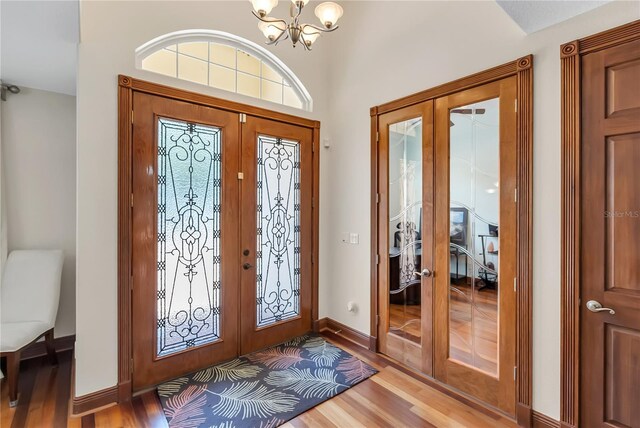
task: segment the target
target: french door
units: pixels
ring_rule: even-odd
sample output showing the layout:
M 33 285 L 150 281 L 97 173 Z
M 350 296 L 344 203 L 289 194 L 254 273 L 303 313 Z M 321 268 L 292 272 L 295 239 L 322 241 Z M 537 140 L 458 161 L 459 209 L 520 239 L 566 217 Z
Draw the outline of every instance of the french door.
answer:
M 132 324 L 133 390 L 139 390 L 309 331 L 311 322 L 312 175 L 312 129 L 162 97 L 133 92 L 132 181 Z
M 378 118 L 379 142 L 378 187 L 380 191 L 378 209 L 378 272 L 379 350 L 411 367 L 499 408 L 511 415 L 515 414 L 516 303 L 514 286 L 517 256 L 516 233 L 516 77 L 510 77 L 491 83 L 382 114 Z

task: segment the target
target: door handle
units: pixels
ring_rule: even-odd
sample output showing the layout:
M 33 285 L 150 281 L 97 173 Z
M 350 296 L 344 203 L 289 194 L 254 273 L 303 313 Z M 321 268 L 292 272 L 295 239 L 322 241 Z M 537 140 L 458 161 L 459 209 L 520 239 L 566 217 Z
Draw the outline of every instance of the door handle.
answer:
M 414 272 L 414 275 L 426 277 L 431 277 L 433 274 L 433 272 L 427 268 L 426 268 L 421 271 L 423 272 Z
M 254 266 L 249 263 L 244 263 L 242 267 L 243 267 L 244 270 L 248 270 L 252 268 Z
M 603 307 L 602 304 L 597 301 L 593 300 L 591 300 L 586 303 L 586 308 L 592 312 L 596 312 L 608 311 L 612 316 L 616 313 L 614 309 L 608 308 Z

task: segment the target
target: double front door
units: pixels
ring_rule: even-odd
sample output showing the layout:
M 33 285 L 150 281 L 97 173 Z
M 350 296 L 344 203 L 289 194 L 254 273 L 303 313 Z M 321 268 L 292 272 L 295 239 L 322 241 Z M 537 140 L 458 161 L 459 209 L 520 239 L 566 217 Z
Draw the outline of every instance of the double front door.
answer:
M 132 204 L 132 275 L 133 389 L 139 390 L 230 358 L 286 340 L 311 330 L 312 152 L 312 129 L 195 104 L 136 92 L 133 97 Z
M 513 415 L 515 411 L 516 303 L 515 283 L 517 254 L 516 237 L 516 77 L 512 77 L 380 115 L 378 119 L 379 141 L 378 187 L 380 191 L 378 208 L 379 280 L 378 310 L 380 315 L 378 330 L 379 350 L 403 363 Z

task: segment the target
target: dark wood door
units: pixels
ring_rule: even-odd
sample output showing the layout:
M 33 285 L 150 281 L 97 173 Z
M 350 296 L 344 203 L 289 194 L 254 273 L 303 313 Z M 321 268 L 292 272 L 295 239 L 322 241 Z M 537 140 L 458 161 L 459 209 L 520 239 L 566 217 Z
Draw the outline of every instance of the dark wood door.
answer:
M 242 128 L 241 227 L 241 304 L 237 312 L 241 327 L 241 354 L 247 353 L 311 331 L 312 287 L 312 238 L 313 232 L 312 209 L 312 157 L 313 129 L 300 127 L 262 118 L 248 117 Z
M 132 275 L 133 389 L 138 390 L 236 356 L 238 351 L 238 322 L 239 266 L 238 224 L 239 115 L 208 107 L 135 92 L 133 101 L 132 236 Z
M 427 102 L 379 115 L 379 184 L 378 265 L 379 278 L 378 297 L 380 319 L 378 325 L 379 351 L 428 375 L 432 375 L 432 300 L 433 276 L 422 275 L 433 268 L 433 101 Z
M 581 427 L 640 427 L 640 40 L 583 56 L 582 62 L 581 242 L 580 302 L 581 332 Z
M 485 401 L 511 415 L 515 414 L 516 308 L 515 284 L 517 253 L 516 230 L 516 164 L 516 76 L 439 98 L 435 101 L 435 230 L 434 351 L 434 378 Z

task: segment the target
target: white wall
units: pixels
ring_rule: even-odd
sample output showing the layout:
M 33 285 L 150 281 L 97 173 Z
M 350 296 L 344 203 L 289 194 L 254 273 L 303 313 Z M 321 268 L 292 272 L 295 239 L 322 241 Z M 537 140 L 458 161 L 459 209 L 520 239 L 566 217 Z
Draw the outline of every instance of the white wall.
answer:
M 333 146 L 323 158 L 330 176 L 325 177 L 325 194 L 330 195 L 332 209 L 322 228 L 321 235 L 330 251 L 321 263 L 326 283 L 331 286 L 329 303 L 324 308 L 329 317 L 364 332 L 369 332 L 370 262 L 370 208 L 369 108 L 373 106 L 507 62 L 530 53 L 534 54 L 534 174 L 533 385 L 533 408 L 554 418 L 559 418 L 560 386 L 560 77 L 559 45 L 639 18 L 638 2 L 615 2 L 543 31 L 526 36 L 495 2 L 384 2 L 343 2 L 345 13 L 334 39 L 330 72 L 331 89 L 329 126 L 324 132 L 333 139 Z M 360 245 L 345 245 L 340 242 L 340 233 L 348 231 L 360 233 Z M 346 304 L 350 299 L 359 303 L 360 311 L 354 314 L 347 311 Z
M 75 97 L 22 87 L 19 95 L 8 94 L 8 101 L 2 103 L 2 161 L 8 233 L 8 250 L 21 249 L 63 249 L 65 254 L 59 308 L 55 329 L 56 337 L 75 334 L 75 232 L 76 212 L 75 189 L 76 181 L 75 164 L 76 118 Z
M 79 50 L 77 172 L 78 176 L 77 243 L 78 254 L 77 291 L 76 397 L 117 384 L 117 378 L 117 74 L 124 74 L 152 81 L 320 120 L 326 119 L 328 77 L 326 57 L 330 36 L 321 38 L 311 54 L 300 47 L 293 49 L 288 41 L 270 50 L 288 65 L 306 86 L 314 100 L 314 111 L 309 113 L 135 69 L 134 50 L 147 41 L 173 31 L 189 29 L 209 29 L 227 31 L 261 44 L 263 40 L 249 2 L 188 1 L 164 1 L 116 2 L 82 1 L 81 6 L 81 42 Z M 329 289 L 324 273 L 320 276 L 320 306 L 326 311 Z M 325 191 L 321 190 L 321 218 L 325 219 L 330 208 Z M 281 1 L 274 14 L 288 16 L 288 2 Z M 310 20 L 317 20 L 310 9 L 303 13 Z M 330 175 L 322 163 L 321 177 Z M 328 249 L 321 247 L 320 261 Z M 329 188 L 322 182 L 321 189 Z

